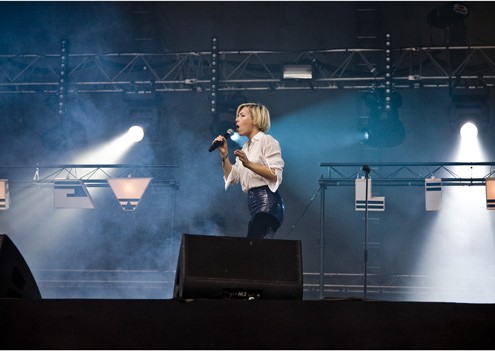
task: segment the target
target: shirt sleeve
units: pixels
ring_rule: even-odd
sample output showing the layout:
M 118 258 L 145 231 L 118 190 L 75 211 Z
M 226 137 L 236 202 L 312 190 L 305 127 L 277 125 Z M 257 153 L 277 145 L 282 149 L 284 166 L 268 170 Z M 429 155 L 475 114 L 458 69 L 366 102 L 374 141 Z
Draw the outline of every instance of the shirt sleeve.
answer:
M 232 165 L 230 174 L 229 174 L 227 178 L 223 177 L 225 190 L 227 190 L 230 185 L 234 184 L 239 182 L 240 178 L 240 176 L 237 161 L 237 156 L 236 158 L 236 162 Z
M 282 182 L 282 178 L 284 163 L 281 152 L 281 148 L 279 142 L 275 139 L 269 135 L 265 135 L 265 143 L 263 146 L 263 156 L 266 166 L 274 170 L 277 177 L 275 181 L 271 181 L 267 180 L 268 186 L 271 191 L 275 192 L 278 188 Z

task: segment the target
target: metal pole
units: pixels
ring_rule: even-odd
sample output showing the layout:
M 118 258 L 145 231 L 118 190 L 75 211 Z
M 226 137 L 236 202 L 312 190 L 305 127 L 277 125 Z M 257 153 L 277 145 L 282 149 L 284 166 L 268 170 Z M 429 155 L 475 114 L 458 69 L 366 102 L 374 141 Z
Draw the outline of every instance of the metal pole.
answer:
M 367 269 L 368 253 L 367 249 L 368 237 L 368 198 L 369 174 L 370 170 L 369 166 L 365 165 L 364 164 L 363 169 L 363 170 L 365 174 L 365 183 L 366 181 L 365 190 L 365 227 L 364 250 L 364 290 L 363 288 L 364 294 L 364 299 L 368 298 L 367 297 Z
M 324 250 L 325 246 L 324 237 L 324 227 L 325 205 L 325 191 L 326 187 L 324 183 L 320 182 L 321 201 L 320 204 L 320 273 L 319 296 L 320 299 L 324 299 Z

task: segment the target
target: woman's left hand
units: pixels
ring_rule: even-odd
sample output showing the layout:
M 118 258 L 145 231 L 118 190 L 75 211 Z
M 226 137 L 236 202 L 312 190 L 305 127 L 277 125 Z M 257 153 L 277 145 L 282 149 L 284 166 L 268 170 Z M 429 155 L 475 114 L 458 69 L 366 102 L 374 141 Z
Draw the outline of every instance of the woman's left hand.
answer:
M 249 166 L 251 163 L 251 162 L 248 158 L 246 154 L 241 150 L 235 150 L 234 153 L 239 159 L 242 163 L 244 167 L 249 168 Z

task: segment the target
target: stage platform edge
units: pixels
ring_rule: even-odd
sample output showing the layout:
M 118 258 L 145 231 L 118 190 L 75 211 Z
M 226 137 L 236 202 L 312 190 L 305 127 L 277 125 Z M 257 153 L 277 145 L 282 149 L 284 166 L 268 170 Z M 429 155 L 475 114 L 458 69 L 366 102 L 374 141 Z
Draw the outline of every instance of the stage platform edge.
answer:
M 397 302 L 351 299 L 302 300 L 225 300 L 201 299 L 184 301 L 179 299 L 159 300 L 69 299 L 43 299 L 37 300 L 0 298 L 0 348 L 5 349 L 495 349 L 495 304 L 436 303 L 424 302 Z

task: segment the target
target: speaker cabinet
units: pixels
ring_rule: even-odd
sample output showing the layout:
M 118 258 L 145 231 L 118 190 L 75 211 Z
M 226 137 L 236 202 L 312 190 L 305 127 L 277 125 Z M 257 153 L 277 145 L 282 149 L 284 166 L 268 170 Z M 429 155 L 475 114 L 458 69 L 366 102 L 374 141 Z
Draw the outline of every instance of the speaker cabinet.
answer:
M 301 242 L 294 240 L 260 239 L 183 234 L 178 260 L 174 290 L 174 297 L 188 299 L 201 298 L 260 299 L 302 299 L 303 291 L 302 257 Z
M 27 264 L 15 245 L 5 234 L 0 234 L 0 298 L 15 298 L 38 299 L 42 298 L 34 278 Z

